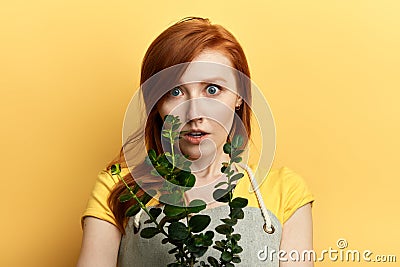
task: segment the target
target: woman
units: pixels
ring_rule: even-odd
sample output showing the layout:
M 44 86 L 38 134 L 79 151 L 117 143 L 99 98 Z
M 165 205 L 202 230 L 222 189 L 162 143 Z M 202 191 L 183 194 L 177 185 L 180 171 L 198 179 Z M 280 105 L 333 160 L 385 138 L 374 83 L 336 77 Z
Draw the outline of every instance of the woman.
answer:
M 142 181 L 150 188 L 161 182 L 148 174 L 149 170 L 139 153 L 152 148 L 158 153 L 162 153 L 166 150 L 161 137 L 164 116 L 170 114 L 177 115 L 183 122 L 181 130 L 188 132 L 179 142 L 179 150 L 192 161 L 191 170 L 196 177 L 196 183 L 193 189 L 186 192 L 185 196 L 187 203 L 199 197 L 209 203 L 204 213 L 209 215 L 217 226 L 220 218 L 226 217 L 226 206 L 213 202 L 211 191 L 215 184 L 225 178 L 220 171 L 222 163 L 229 161 L 229 156 L 223 152 L 223 145 L 232 139 L 233 135 L 239 134 L 245 137 L 245 144 L 250 137 L 251 97 L 250 73 L 245 55 L 240 45 L 231 33 L 219 25 L 212 25 L 208 19 L 190 17 L 175 23 L 158 36 L 150 46 L 143 60 L 141 72 L 141 87 L 146 111 L 147 119 L 142 130 L 129 137 L 121 151 L 120 156 L 109 164 L 99 175 L 87 208 L 82 217 L 83 237 L 81 252 L 77 267 L 88 266 L 119 266 L 165 266 L 174 260 L 157 238 L 143 240 L 137 233 L 137 229 L 147 217 L 138 215 L 129 222 L 125 217 L 125 212 L 130 205 L 118 202 L 118 197 L 125 189 L 124 184 L 109 173 L 112 164 L 121 163 L 124 168 L 123 177 L 131 185 Z M 270 171 L 261 186 L 257 186 L 251 168 L 244 164 L 235 164 L 234 168 L 235 172 L 242 172 L 245 176 L 239 180 L 233 194 L 249 199 L 249 205 L 245 209 L 245 220 L 234 230 L 242 235 L 241 244 L 244 250 L 240 255 L 242 262 L 239 266 L 314 266 L 311 260 L 291 260 L 290 251 L 297 250 L 301 256 L 302 251 L 312 249 L 312 231 L 311 204 L 314 199 L 301 177 L 286 167 Z M 248 190 L 250 184 L 256 191 L 251 193 Z M 285 250 L 287 254 L 282 253 L 278 255 L 278 250 Z M 138 145 L 141 139 L 144 143 L 142 147 Z M 151 202 L 147 205 L 153 205 L 157 202 Z

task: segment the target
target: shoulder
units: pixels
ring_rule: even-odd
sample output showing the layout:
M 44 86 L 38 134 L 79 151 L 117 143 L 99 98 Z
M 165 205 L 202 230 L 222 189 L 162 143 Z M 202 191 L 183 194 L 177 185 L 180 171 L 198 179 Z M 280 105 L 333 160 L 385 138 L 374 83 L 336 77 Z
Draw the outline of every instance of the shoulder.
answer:
M 302 190 L 307 189 L 307 185 L 305 180 L 302 175 L 301 175 L 290 168 L 286 166 L 281 167 L 276 169 L 271 169 L 267 176 L 261 185 L 264 190 L 268 190 L 272 188 L 279 189 L 280 193 L 295 193 L 302 189 Z
M 118 183 L 119 181 L 119 179 L 117 175 L 112 175 L 110 170 L 106 168 L 105 168 L 98 172 L 96 182 L 101 182 L 112 186 Z M 121 168 L 120 176 L 123 177 L 127 174 L 129 173 L 129 168 L 125 167 L 123 168 Z
M 282 224 L 286 222 L 293 214 L 297 209 L 308 203 L 312 203 L 314 201 L 314 197 L 303 176 L 286 166 L 284 166 L 270 171 L 260 189 L 263 196 L 270 205 L 270 206 L 274 208 L 276 213 L 278 213 Z
M 297 209 L 306 204 L 314 201 L 314 197 L 307 185 L 306 181 L 301 175 L 290 168 L 285 166 L 271 169 L 267 174 L 264 174 L 262 170 L 250 165 L 250 169 L 253 171 L 257 181 L 262 198 L 266 206 L 278 219 L 281 223 L 283 225 Z M 245 171 L 245 177 L 241 180 L 238 192 L 241 196 L 248 198 L 250 206 L 258 207 L 258 202 L 252 188 L 249 177 Z
M 88 200 L 86 208 L 83 213 L 81 217 L 81 223 L 82 227 L 84 218 L 89 216 L 104 220 L 116 225 L 115 219 L 113 214 L 107 202 L 108 198 L 114 187 L 119 181 L 118 176 L 112 175 L 110 170 L 104 169 L 99 171 L 92 190 Z M 129 173 L 129 168 L 121 168 L 121 175 L 122 177 Z

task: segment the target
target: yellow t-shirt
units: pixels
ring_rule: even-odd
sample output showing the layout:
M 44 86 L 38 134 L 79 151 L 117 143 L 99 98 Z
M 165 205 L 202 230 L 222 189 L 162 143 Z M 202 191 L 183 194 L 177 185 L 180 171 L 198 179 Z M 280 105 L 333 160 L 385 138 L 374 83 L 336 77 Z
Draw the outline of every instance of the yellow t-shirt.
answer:
M 301 176 L 285 166 L 278 169 L 270 170 L 265 180 L 260 187 L 260 191 L 266 207 L 269 210 L 275 215 L 282 225 L 284 224 L 297 209 L 306 204 L 314 202 L 314 197 Z M 81 223 L 86 216 L 92 216 L 109 222 L 116 225 L 114 216 L 107 203 L 108 197 L 114 185 L 119 182 L 117 176 L 111 176 L 110 171 L 102 170 L 99 173 L 90 197 L 88 201 L 86 209 L 81 218 Z M 249 200 L 248 206 L 253 207 L 258 207 L 257 199 L 254 192 L 249 192 L 251 184 L 247 172 L 237 165 L 240 172 L 244 173 L 244 177 L 239 180 L 234 191 L 234 197 L 243 197 Z M 121 169 L 121 176 L 125 175 L 129 172 L 128 168 Z M 156 203 L 154 199 L 154 202 L 150 201 L 147 205 L 152 205 Z

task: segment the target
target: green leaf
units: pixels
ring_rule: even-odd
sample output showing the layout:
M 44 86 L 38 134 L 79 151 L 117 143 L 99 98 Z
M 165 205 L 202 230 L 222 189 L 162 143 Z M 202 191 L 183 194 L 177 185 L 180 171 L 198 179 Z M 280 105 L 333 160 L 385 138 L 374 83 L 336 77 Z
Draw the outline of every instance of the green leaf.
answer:
M 228 192 L 231 192 L 236 186 L 236 184 L 231 184 L 230 186 L 226 188 L 227 193 Z
M 149 158 L 152 162 L 156 161 L 157 155 L 156 157 L 156 153 L 154 149 L 150 149 L 148 152 L 148 156 Z
M 221 252 L 225 251 L 224 250 L 224 248 L 216 247 L 218 246 L 213 246 L 213 248 Z
M 167 217 L 172 217 L 177 216 L 185 212 L 185 208 L 183 207 L 170 205 L 166 204 L 163 211 L 165 215 L 169 216 Z
M 221 182 L 217 184 L 213 187 L 215 188 L 219 187 L 223 185 L 228 184 L 227 182 Z
M 137 184 L 135 184 L 135 185 L 132 190 L 132 187 L 131 189 L 134 194 L 136 194 L 137 193 L 140 188 L 141 187 Z
M 237 224 L 237 219 L 233 219 L 229 218 L 230 219 L 221 219 L 221 221 L 230 226 L 233 226 Z
M 204 246 L 207 246 L 208 247 L 212 245 L 213 244 L 212 240 L 209 240 L 204 237 L 203 240 Z
M 167 169 L 169 173 L 168 167 L 170 164 L 170 162 L 165 155 L 166 154 L 162 154 L 157 158 L 157 162 L 163 167 L 167 168 Z
M 228 262 L 232 260 L 233 256 L 230 252 L 226 251 L 223 251 L 221 255 L 221 260 L 226 261 L 224 262 Z
M 180 171 L 176 178 L 179 182 L 179 184 L 180 186 L 192 188 L 194 185 L 196 180 L 194 175 L 187 171 Z
M 215 246 L 219 248 L 223 248 L 222 249 L 226 246 L 225 245 L 223 242 L 219 241 L 215 241 Z
M 173 115 L 167 115 L 165 116 L 164 117 L 164 122 L 167 123 L 172 123 L 174 119 Z
M 203 256 L 206 252 L 208 248 L 206 247 L 199 247 L 197 251 L 196 252 L 192 252 L 192 255 L 197 258 L 199 258 Z
M 180 124 L 176 124 L 172 125 L 172 131 L 175 131 L 179 128 Z
M 177 240 L 178 241 L 186 239 L 189 235 L 189 232 L 186 226 L 181 222 L 173 222 L 168 226 L 168 230 L 169 238 L 173 240 Z
M 228 167 L 225 166 L 221 167 L 221 172 L 224 173 L 225 173 L 225 172 L 227 168 Z
M 182 135 L 186 135 L 185 134 L 191 131 L 186 131 L 188 130 L 184 131 L 180 131 L 181 136 Z
M 140 210 L 141 209 L 139 204 L 135 204 L 137 205 L 134 205 L 129 208 L 128 209 L 125 214 L 126 218 L 127 217 L 135 216 Z
M 238 148 L 243 145 L 243 137 L 240 135 L 235 135 L 232 141 L 232 145 L 234 148 Z
M 224 153 L 227 154 L 231 154 L 231 144 L 228 142 L 224 144 L 223 149 Z
M 169 254 L 172 254 L 178 251 L 178 247 L 176 247 L 168 251 Z
M 163 130 L 165 131 L 162 132 L 162 136 L 168 139 L 170 139 L 171 135 L 172 134 L 168 131 Z
M 218 260 L 211 256 L 210 255 L 207 259 L 207 260 L 211 265 L 213 267 L 218 267 L 219 265 Z
M 132 199 L 133 198 L 132 194 L 128 193 L 129 194 L 126 194 L 119 196 L 119 201 L 122 202 L 126 202 Z
M 165 239 L 162 239 L 161 243 L 164 244 L 168 243 L 169 239 L 167 238 L 163 238 Z
M 220 225 L 215 228 L 215 229 L 218 233 L 226 235 L 231 233 L 233 229 L 231 226 L 224 224 L 222 225 Z
M 237 245 L 236 246 L 232 248 L 232 253 L 237 254 L 237 253 L 241 253 L 243 250 L 241 246 Z
M 114 175 L 119 174 L 121 171 L 120 164 L 113 164 L 111 167 L 111 174 Z
M 233 234 L 232 237 L 232 239 L 236 240 L 234 241 L 239 241 L 241 239 L 241 235 L 239 234 Z
M 212 240 L 214 236 L 214 232 L 212 231 L 207 231 L 204 236 L 206 240 L 207 239 L 208 240 Z
M 241 149 L 233 151 L 231 157 L 236 157 L 245 151 L 243 150 L 239 150 Z
M 162 165 L 158 165 L 160 166 L 156 166 L 155 168 L 157 171 L 157 173 L 155 175 L 152 173 L 154 176 L 160 176 L 158 175 L 164 176 L 168 174 L 169 174 L 170 171 L 169 170 L 166 166 Z
M 177 132 L 173 132 L 172 135 L 173 143 L 179 139 L 180 139 L 179 133 Z
M 163 204 L 178 205 L 182 203 L 182 196 L 178 193 L 173 193 L 171 194 L 164 194 L 159 197 L 159 201 Z
M 189 203 L 188 208 L 187 207 L 189 213 L 197 213 L 206 208 L 206 204 L 205 201 L 198 199 L 194 199 L 196 200 L 193 200 Z
M 161 214 L 162 210 L 161 208 L 151 208 L 149 211 L 150 215 L 155 219 L 157 219 L 157 217 Z
M 242 209 L 240 208 L 234 208 L 231 213 L 230 216 L 232 218 L 239 219 L 243 219 L 244 217 L 244 213 Z
M 192 188 L 194 185 L 196 181 L 196 179 L 194 175 L 192 174 L 187 178 L 186 178 L 184 186 L 190 188 Z
M 210 224 L 211 220 L 211 218 L 207 215 L 195 215 L 190 218 L 189 223 L 190 230 L 194 233 L 197 233 L 202 231 Z
M 230 161 L 238 163 L 242 161 L 242 157 L 235 157 Z
M 182 181 L 189 176 L 190 176 L 191 172 L 189 171 L 184 171 L 179 169 L 175 169 L 176 174 L 177 172 L 176 179 L 179 179 L 177 180 Z
M 159 229 L 155 227 L 147 227 L 149 228 L 145 228 L 140 232 L 140 236 L 143 238 L 149 239 L 153 237 L 157 234 L 160 233 Z
M 213 192 L 213 197 L 216 201 L 225 203 L 229 202 L 230 197 L 227 190 L 225 189 L 218 189 Z
M 197 251 L 198 249 L 198 247 L 206 246 L 205 245 L 204 241 L 202 237 L 203 236 L 197 235 L 191 240 L 194 240 L 194 247 L 197 248 L 191 251 Z
M 238 173 L 236 174 L 230 178 L 230 181 L 233 182 L 242 178 L 244 175 L 243 173 Z
M 241 261 L 242 260 L 238 257 L 233 257 L 232 260 L 233 263 L 240 263 Z
M 232 157 L 233 158 L 238 156 L 244 152 L 244 150 L 242 149 L 238 149 L 233 151 L 232 152 L 231 158 Z
M 233 199 L 230 204 L 230 207 L 235 208 L 243 208 L 247 206 L 248 202 L 249 201 L 245 198 L 237 197 Z
M 228 173 L 230 171 L 230 167 L 229 163 L 225 162 L 222 163 L 223 166 L 221 168 L 221 172 L 224 173 Z

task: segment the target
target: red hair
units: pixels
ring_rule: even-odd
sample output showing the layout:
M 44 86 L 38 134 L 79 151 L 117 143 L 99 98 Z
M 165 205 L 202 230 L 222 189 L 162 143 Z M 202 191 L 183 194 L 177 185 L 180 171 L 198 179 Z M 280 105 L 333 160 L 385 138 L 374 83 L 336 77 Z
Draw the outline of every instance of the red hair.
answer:
M 238 94 L 245 100 L 236 112 L 243 124 L 244 129 L 237 127 L 238 123 L 235 118 L 228 140 L 231 140 L 234 134 L 240 134 L 247 137 L 245 140 L 249 140 L 251 132 L 250 124 L 251 116 L 251 94 L 250 73 L 246 57 L 241 46 L 233 35 L 222 26 L 210 23 L 209 19 L 196 17 L 187 17 L 174 24 L 162 32 L 150 45 L 142 61 L 140 85 L 142 85 L 155 74 L 165 69 L 181 63 L 191 62 L 195 57 L 205 50 L 217 50 L 229 58 L 234 68 L 248 77 L 237 76 Z M 161 130 L 163 122 L 156 108 L 152 108 L 148 113 L 148 117 L 146 121 L 144 133 L 145 143 L 147 150 L 151 148 L 155 150 L 157 154 L 163 153 L 161 142 Z M 124 234 L 126 221 L 125 212 L 134 202 L 127 202 L 121 203 L 118 198 L 126 189 L 124 184 L 120 181 L 113 189 L 108 199 L 108 203 L 115 217 L 119 230 Z M 135 168 L 136 170 L 125 175 L 124 180 L 131 186 L 135 185 L 139 180 L 146 182 L 144 187 L 151 187 L 158 182 L 153 180 L 149 174 L 150 169 L 143 163 Z M 123 148 L 122 146 L 118 157 L 108 164 L 107 169 L 108 171 L 113 164 L 120 163 L 122 167 L 126 166 Z M 145 103 L 150 103 L 155 101 L 151 90 L 146 90 L 142 88 L 143 95 Z M 139 190 L 138 195 L 143 194 L 143 190 Z

